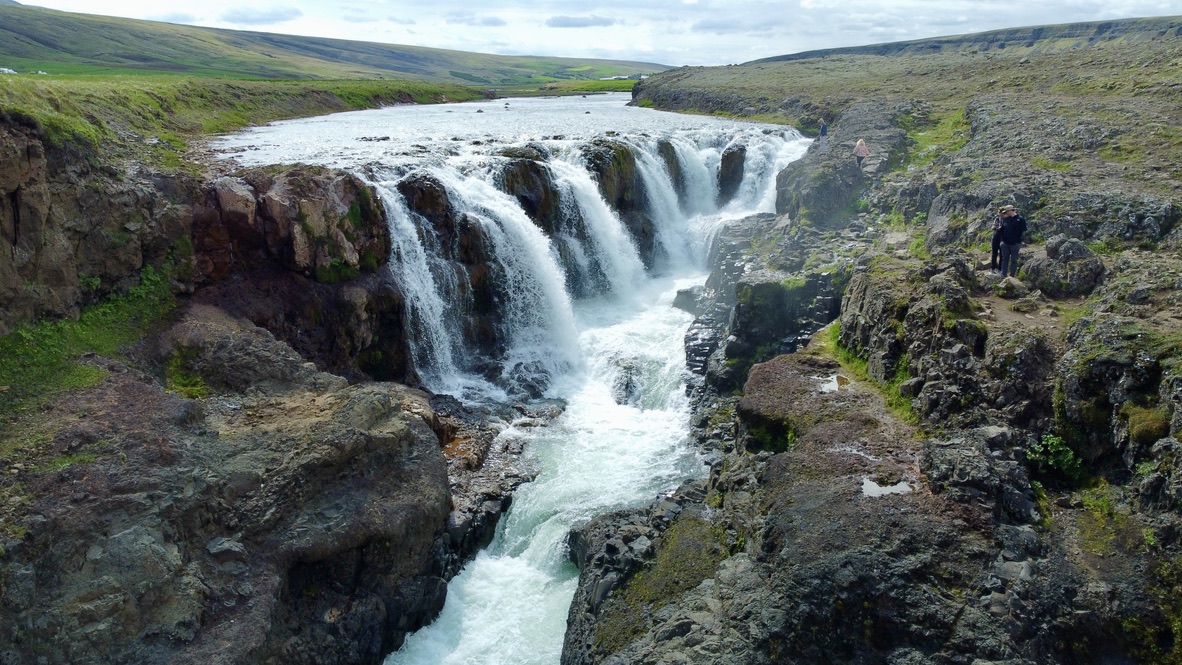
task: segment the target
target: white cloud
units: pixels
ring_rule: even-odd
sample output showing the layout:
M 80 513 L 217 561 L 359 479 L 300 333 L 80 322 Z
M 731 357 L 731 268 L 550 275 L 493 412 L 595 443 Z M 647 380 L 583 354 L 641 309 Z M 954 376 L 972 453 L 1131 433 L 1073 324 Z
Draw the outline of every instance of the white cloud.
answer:
M 63 10 L 172 21 L 223 28 L 268 29 L 288 33 L 503 54 L 604 58 L 693 65 L 734 63 L 810 50 L 951 35 L 1021 26 L 1182 14 L 1182 0 L 1068 0 L 1040 4 L 1025 0 L 674 0 L 597 0 L 593 5 L 573 0 L 484 0 L 478 5 L 468 0 L 434 0 L 428 4 L 406 0 L 269 0 L 257 3 L 247 0 L 31 0 L 27 3 Z M 358 30 L 366 20 L 372 21 L 372 29 Z
M 447 17 L 447 23 L 480 27 L 496 27 L 508 25 L 506 21 L 496 16 L 479 16 L 469 13 L 453 13 Z
M 564 28 L 601 27 L 614 25 L 618 22 L 614 19 L 591 15 L 586 17 L 562 16 L 553 16 L 544 23 L 547 27 Z
M 291 21 L 303 16 L 302 11 L 295 7 L 275 7 L 267 9 L 257 9 L 249 7 L 242 7 L 227 11 L 220 16 L 221 20 L 232 24 L 255 25 L 272 25 Z

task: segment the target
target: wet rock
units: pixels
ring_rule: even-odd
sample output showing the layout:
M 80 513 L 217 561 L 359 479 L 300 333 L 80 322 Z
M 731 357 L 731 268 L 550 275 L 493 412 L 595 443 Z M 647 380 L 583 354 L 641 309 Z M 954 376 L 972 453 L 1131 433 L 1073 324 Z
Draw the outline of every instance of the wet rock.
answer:
M 657 259 L 656 227 L 648 212 L 648 194 L 638 171 L 636 157 L 627 144 L 609 139 L 601 139 L 582 146 L 585 164 L 595 177 L 601 193 L 608 204 L 618 215 L 636 244 L 642 260 L 646 266 L 651 267 Z
M 731 201 L 737 193 L 743 179 L 746 155 L 746 145 L 733 145 L 728 147 L 723 151 L 719 173 L 719 183 L 718 204 L 721 208 Z

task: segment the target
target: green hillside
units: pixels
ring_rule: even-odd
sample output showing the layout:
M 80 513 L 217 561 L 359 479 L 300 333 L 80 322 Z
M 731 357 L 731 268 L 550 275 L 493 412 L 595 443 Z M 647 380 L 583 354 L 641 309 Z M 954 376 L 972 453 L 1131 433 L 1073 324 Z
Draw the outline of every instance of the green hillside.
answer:
M 366 42 L 215 29 L 65 12 L 23 6 L 0 0 L 0 65 L 21 72 L 43 71 L 52 75 L 97 75 L 162 73 L 221 78 L 305 78 L 318 79 L 397 78 L 494 87 L 660 72 L 670 68 L 658 64 L 606 60 L 494 55 Z

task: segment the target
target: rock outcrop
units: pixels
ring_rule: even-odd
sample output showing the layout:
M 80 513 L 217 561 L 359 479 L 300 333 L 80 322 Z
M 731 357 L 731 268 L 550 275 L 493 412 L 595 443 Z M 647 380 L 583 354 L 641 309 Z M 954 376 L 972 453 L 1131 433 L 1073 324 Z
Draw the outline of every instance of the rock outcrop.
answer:
M 193 196 L 194 184 L 183 178 L 171 179 L 160 188 L 142 179 L 121 177 L 112 167 L 95 167 L 82 156 L 67 149 L 46 149 L 37 131 L 0 115 L 0 257 L 0 335 L 34 319 L 76 317 L 81 307 L 114 290 L 132 285 L 143 265 L 157 265 L 187 246 L 188 208 L 176 205 L 171 195 Z
M 706 375 L 696 388 L 695 438 L 708 452 L 712 472 L 705 486 L 656 501 L 647 509 L 605 516 L 571 532 L 570 546 L 580 574 L 563 655 L 563 664 L 644 662 L 739 663 L 877 662 L 976 663 L 1168 662 L 1177 658 L 1179 520 L 1177 442 L 1182 421 L 1176 320 L 1182 310 L 1176 245 L 1178 203 L 1159 189 L 1161 168 L 1124 167 L 1121 179 L 1088 155 L 1122 132 L 1094 108 L 1081 118 L 1055 111 L 1051 101 L 982 92 L 944 125 L 955 128 L 947 144 L 916 153 L 917 129 L 934 120 L 927 100 L 895 97 L 871 100 L 745 95 L 722 70 L 681 69 L 642 82 L 633 95 L 667 108 L 746 114 L 785 111 L 806 124 L 822 114 L 830 120 L 830 145 L 816 145 L 779 175 L 777 215 L 734 222 L 717 236 L 707 288 L 681 294 L 679 303 L 699 317 L 686 340 L 690 367 Z M 1018 279 L 991 275 L 981 251 L 994 211 L 1000 203 L 1017 203 L 1031 221 Z M 813 335 L 826 316 L 810 316 L 789 345 L 778 321 L 809 300 L 786 301 L 787 285 L 803 286 L 826 271 L 848 276 L 833 282 L 833 296 L 842 300 L 833 326 Z M 875 153 L 859 174 L 848 154 L 856 137 L 865 137 Z M 763 64 L 741 66 L 743 76 L 766 76 Z
M 168 335 L 181 357 L 226 396 L 199 404 L 166 392 L 149 377 L 118 363 L 110 363 L 111 376 L 99 389 L 57 406 L 51 417 L 76 423 L 46 445 L 63 447 L 59 454 L 86 454 L 95 461 L 40 477 L 29 496 L 35 528 L 5 554 L 9 567 L 22 573 L 7 577 L 3 621 L 8 658 L 46 659 L 50 662 L 326 662 L 325 653 L 354 662 L 377 662 L 441 605 L 445 587 L 438 552 L 451 502 L 440 436 L 444 430 L 423 394 L 392 384 L 349 385 L 341 378 L 320 372 L 264 330 L 206 307 L 192 309 Z

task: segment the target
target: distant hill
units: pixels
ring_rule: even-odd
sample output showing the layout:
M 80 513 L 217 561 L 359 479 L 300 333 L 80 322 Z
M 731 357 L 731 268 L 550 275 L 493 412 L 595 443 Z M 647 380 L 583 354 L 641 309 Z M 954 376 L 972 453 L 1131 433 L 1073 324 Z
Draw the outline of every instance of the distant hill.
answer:
M 1137 41 L 1170 35 L 1182 38 L 1182 16 L 1129 19 L 1011 28 L 978 33 L 851 47 L 816 50 L 755 60 L 751 64 L 811 59 L 842 55 L 917 55 L 966 51 L 1027 50 L 1033 53 L 1049 53 L 1078 48 L 1106 41 Z
M 10 0 L 0 0 L 0 66 L 22 71 L 42 70 L 51 74 L 141 74 L 153 72 L 230 78 L 308 78 L 331 79 L 366 78 L 411 78 L 429 81 L 490 86 L 656 73 L 670 68 L 660 64 L 606 60 L 521 56 L 503 56 L 389 44 L 216 29 L 58 11 L 24 6 Z

